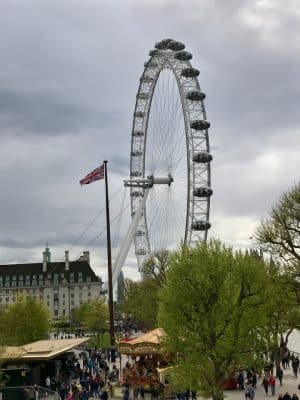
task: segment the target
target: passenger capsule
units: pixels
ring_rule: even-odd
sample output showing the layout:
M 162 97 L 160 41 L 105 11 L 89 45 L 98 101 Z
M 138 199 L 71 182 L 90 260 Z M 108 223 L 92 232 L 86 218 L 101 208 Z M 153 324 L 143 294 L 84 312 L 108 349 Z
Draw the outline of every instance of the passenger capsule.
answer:
M 143 111 L 137 111 L 134 113 L 134 117 L 136 117 L 143 118 L 145 114 Z
M 158 49 L 154 49 L 149 51 L 149 56 L 151 57 L 156 55 L 160 52 L 159 51 Z
M 178 41 L 171 40 L 168 44 L 168 48 L 171 50 L 175 51 L 179 51 L 184 50 L 185 46 L 184 44 Z
M 174 42 L 173 41 L 172 39 L 164 39 L 159 42 L 155 43 L 155 48 L 159 50 L 163 50 L 168 49 L 168 46 L 170 42 Z
M 194 155 L 192 159 L 194 162 L 201 163 L 207 163 L 211 161 L 212 161 L 213 158 L 211 154 L 207 152 L 203 151 L 204 152 L 200 152 Z
M 136 255 L 146 255 L 146 250 L 144 249 L 137 249 L 136 251 Z
M 193 120 L 195 121 L 191 121 L 190 126 L 192 129 L 199 130 L 204 130 L 209 128 L 210 127 L 210 123 L 208 121 L 204 120 Z
M 145 99 L 145 100 L 149 98 L 149 94 L 147 93 L 138 93 L 137 97 L 140 99 Z
M 143 195 L 143 193 L 139 191 L 132 191 L 131 194 L 132 197 L 139 197 Z
M 142 176 L 142 172 L 140 171 L 132 171 L 131 174 L 132 177 L 138 177 Z
M 210 229 L 211 225 L 210 222 L 201 220 L 197 220 L 192 223 L 191 228 L 194 230 L 200 231 L 204 231 Z
M 195 68 L 191 67 L 187 68 L 186 68 L 181 71 L 181 76 L 183 76 L 187 78 L 193 78 L 198 76 L 200 72 L 200 71 Z
M 192 54 L 186 51 L 180 51 L 178 52 L 174 55 L 175 60 L 176 59 L 182 61 L 187 61 L 192 59 Z
M 197 90 L 192 90 L 187 93 L 186 98 L 193 101 L 200 101 L 204 100 L 206 96 L 205 93 L 202 92 Z
M 138 150 L 134 150 L 136 151 L 132 151 L 131 154 L 133 156 L 137 156 L 138 157 L 142 155 L 143 154 L 142 151 Z
M 150 60 L 144 63 L 144 67 L 147 68 L 154 68 L 158 67 L 157 61 L 156 63 L 154 60 L 150 59 Z
M 135 137 L 143 137 L 144 136 L 144 132 L 142 131 L 140 131 L 136 130 L 138 131 L 133 131 L 132 135 Z
M 150 83 L 153 81 L 153 77 L 152 77 L 148 75 L 142 75 L 140 79 L 141 82 Z
M 213 190 L 209 187 L 198 187 L 200 188 L 195 188 L 193 192 L 194 196 L 199 197 L 209 197 L 213 194 Z

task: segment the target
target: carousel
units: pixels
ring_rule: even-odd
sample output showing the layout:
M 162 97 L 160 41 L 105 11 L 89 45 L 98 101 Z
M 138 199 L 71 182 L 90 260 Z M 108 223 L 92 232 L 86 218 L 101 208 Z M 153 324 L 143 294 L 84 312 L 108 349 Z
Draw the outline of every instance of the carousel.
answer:
M 170 356 L 164 352 L 162 341 L 164 334 L 163 329 L 157 328 L 141 336 L 131 339 L 125 338 L 120 340 L 118 344 L 118 350 L 119 354 L 127 356 L 128 360 L 122 370 L 121 379 L 121 383 L 134 388 L 135 387 L 144 388 L 145 391 L 160 390 L 168 384 L 164 371 L 169 370 L 168 366 L 170 361 Z

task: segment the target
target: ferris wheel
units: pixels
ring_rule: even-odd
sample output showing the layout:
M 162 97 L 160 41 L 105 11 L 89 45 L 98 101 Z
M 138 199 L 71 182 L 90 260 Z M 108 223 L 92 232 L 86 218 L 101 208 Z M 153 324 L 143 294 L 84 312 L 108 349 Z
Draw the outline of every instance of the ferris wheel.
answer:
M 183 43 L 169 39 L 165 39 L 155 44 L 155 49 L 149 52 L 150 59 L 145 63 L 136 98 L 131 139 L 130 168 L 130 180 L 125 181 L 125 185 L 130 186 L 131 206 L 131 214 L 133 218 L 144 201 L 134 238 L 135 252 L 140 265 L 152 253 L 161 248 L 174 249 L 181 242 L 194 246 L 197 242 L 207 239 L 207 232 L 211 225 L 209 221 L 210 197 L 212 195 L 210 165 L 212 158 L 210 152 L 208 130 L 211 124 L 207 121 L 204 104 L 205 94 L 201 91 L 198 79 L 199 71 L 191 66 L 192 54 L 186 51 Z M 150 186 L 151 188 L 148 199 L 144 202 L 145 190 Z
M 136 98 L 131 137 L 130 168 L 130 179 L 124 181 L 124 185 L 130 188 L 132 226 L 127 235 L 128 243 L 133 240 L 139 267 L 151 254 L 160 249 L 175 249 L 181 242 L 193 246 L 200 241 L 206 240 L 208 230 L 211 226 L 209 221 L 210 199 L 212 194 L 210 164 L 212 157 L 210 151 L 208 131 L 210 124 L 207 120 L 204 104 L 205 94 L 201 91 L 198 79 L 199 71 L 191 66 L 192 54 L 186 51 L 183 43 L 169 39 L 165 39 L 155 44 L 155 48 L 149 52 L 150 59 L 145 62 Z M 115 277 L 122 266 L 116 267 Z

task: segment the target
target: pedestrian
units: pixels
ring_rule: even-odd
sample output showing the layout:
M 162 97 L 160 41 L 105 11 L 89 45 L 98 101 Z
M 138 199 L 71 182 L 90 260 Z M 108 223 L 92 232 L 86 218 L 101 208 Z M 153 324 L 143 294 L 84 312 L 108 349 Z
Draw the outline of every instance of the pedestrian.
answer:
M 291 400 L 291 397 L 288 392 L 286 392 L 283 397 L 283 400 Z
M 269 381 L 268 377 L 267 376 L 266 374 L 263 378 L 262 382 L 262 386 L 264 387 L 265 394 L 268 395 Z
M 283 400 L 283 394 L 281 393 L 279 393 L 278 398 L 278 400 Z
M 272 374 L 270 374 L 269 379 L 268 379 L 271 390 L 271 393 L 273 397 L 275 394 L 276 379 L 275 378 Z
M 294 393 L 292 396 L 291 400 L 299 400 L 299 396 L 298 398 L 297 394 Z
M 277 369 L 277 373 L 276 374 L 280 384 L 281 387 L 282 385 L 283 371 L 280 367 L 280 365 Z
M 237 379 L 238 386 L 239 390 L 243 390 L 244 388 L 244 376 L 243 372 L 239 372 Z
M 250 383 L 248 390 L 248 396 L 249 400 L 254 400 L 255 394 L 255 389 L 253 385 L 251 384 Z
M 296 356 L 294 356 L 292 360 L 292 367 L 295 378 L 297 378 L 298 371 L 299 367 L 299 362 L 300 364 L 299 358 Z

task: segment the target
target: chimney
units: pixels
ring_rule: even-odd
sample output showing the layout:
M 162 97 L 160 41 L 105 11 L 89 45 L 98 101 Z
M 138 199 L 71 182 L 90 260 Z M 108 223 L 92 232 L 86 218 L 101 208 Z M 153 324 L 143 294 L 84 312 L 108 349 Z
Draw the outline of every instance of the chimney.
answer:
M 80 256 L 79 261 L 84 261 L 88 262 L 89 265 L 90 263 L 90 256 L 89 251 L 83 251 L 83 255 Z
M 65 270 L 68 271 L 69 271 L 69 251 L 65 251 Z
M 43 253 L 43 272 L 46 272 L 47 270 L 47 253 L 45 250 Z

